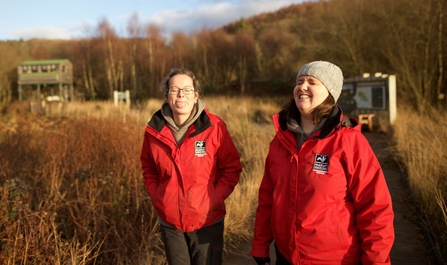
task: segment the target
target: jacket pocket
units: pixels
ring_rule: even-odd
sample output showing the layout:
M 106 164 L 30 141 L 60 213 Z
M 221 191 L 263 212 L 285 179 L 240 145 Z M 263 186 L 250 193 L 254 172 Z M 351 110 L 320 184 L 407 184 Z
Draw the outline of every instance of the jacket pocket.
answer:
M 344 249 L 348 249 L 349 247 L 347 231 L 349 229 L 344 227 L 349 225 L 349 220 L 343 218 L 343 214 L 339 213 L 338 212 L 336 208 L 338 207 L 335 206 L 333 207 L 332 207 L 330 212 L 332 227 L 334 230 L 334 234 L 337 238 L 341 248 Z
M 210 190 L 211 190 L 209 195 L 210 199 L 210 206 L 211 212 L 218 211 L 222 210 L 223 202 L 219 197 L 214 186 L 215 185 L 213 185 Z
M 154 206 L 160 201 L 161 195 L 160 196 L 161 192 L 160 184 L 155 191 L 152 197 L 151 198 L 152 203 Z

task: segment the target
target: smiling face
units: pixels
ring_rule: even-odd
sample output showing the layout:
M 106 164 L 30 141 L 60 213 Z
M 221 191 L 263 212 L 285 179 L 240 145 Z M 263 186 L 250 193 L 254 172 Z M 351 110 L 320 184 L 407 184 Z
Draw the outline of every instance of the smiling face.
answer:
M 191 95 L 185 95 L 182 89 L 187 88 L 194 88 L 193 79 L 187 75 L 179 74 L 178 75 L 172 76 L 169 81 L 169 88 L 179 88 L 178 93 L 173 93 L 167 92 L 167 101 L 172 111 L 174 120 L 178 126 L 180 125 L 188 119 L 198 98 L 198 93 L 194 91 Z
M 325 86 L 316 78 L 312 76 L 301 76 L 296 80 L 296 85 L 293 92 L 295 103 L 302 116 L 303 115 L 312 115 L 312 110 L 319 105 L 328 97 L 329 93 Z

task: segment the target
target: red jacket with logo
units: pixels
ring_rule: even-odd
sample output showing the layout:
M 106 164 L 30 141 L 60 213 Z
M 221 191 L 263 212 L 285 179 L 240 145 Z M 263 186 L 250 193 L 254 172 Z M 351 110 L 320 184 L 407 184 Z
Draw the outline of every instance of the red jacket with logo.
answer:
M 239 180 L 239 175 L 242 170 L 240 162 L 240 157 L 231 138 L 224 122 L 216 116 L 204 110 L 196 121 L 189 127 L 185 137 L 180 146 L 178 146 L 160 111 L 154 114 L 146 127 L 140 159 L 142 166 L 145 187 L 160 218 L 166 222 L 174 226 L 181 231 L 190 232 L 212 224 L 223 217 L 226 213 L 224 201 L 231 193 Z
M 269 245 L 274 239 L 281 254 L 293 264 L 342 264 L 349 265 L 390 264 L 389 254 L 394 241 L 393 214 L 390 194 L 380 165 L 367 140 L 361 132 L 359 124 L 353 119 L 344 119 L 340 108 L 336 108 L 323 127 L 302 144 L 301 150 L 297 149 L 296 135 L 287 129 L 287 124 L 280 113 L 273 116 L 276 135 L 270 144 L 270 149 L 266 160 L 264 176 L 259 191 L 259 200 L 256 214 L 255 231 L 251 253 L 255 257 L 269 257 Z M 344 126 L 347 120 L 352 126 Z

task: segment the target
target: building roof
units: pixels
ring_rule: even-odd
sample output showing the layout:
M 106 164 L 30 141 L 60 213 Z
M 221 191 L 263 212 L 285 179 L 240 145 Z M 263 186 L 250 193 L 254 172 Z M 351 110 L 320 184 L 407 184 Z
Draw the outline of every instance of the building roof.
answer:
M 30 60 L 22 62 L 20 65 L 43 65 L 54 64 L 58 64 L 67 62 L 71 62 L 67 59 L 54 59 L 50 60 Z

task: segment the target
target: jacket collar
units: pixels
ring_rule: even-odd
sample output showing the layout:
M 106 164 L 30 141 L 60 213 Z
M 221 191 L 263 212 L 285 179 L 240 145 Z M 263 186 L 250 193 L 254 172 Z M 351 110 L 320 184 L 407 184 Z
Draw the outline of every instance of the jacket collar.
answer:
M 337 104 L 317 135 L 316 138 L 323 138 L 330 134 L 333 130 L 342 127 L 340 126 L 347 127 L 354 127 L 359 124 L 354 119 L 350 119 L 344 116 L 341 108 Z M 279 124 L 282 131 L 287 130 L 287 121 L 284 114 L 284 110 L 279 113 Z M 298 121 L 299 123 L 299 118 Z
M 212 125 L 207 110 L 204 110 L 193 124 L 196 130 L 192 133 L 191 137 L 202 132 Z M 151 127 L 160 133 L 165 126 L 167 125 L 167 121 L 164 118 L 161 112 L 161 110 L 158 110 L 152 117 L 148 123 L 147 125 Z
M 318 138 L 322 138 L 326 137 L 329 133 L 339 126 L 341 122 L 343 117 L 341 108 L 340 107 L 336 105 L 333 109 L 333 110 L 330 116 L 329 116 L 321 129 L 320 133 L 318 137 Z

